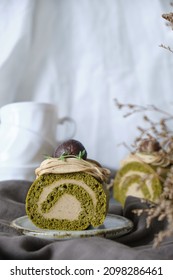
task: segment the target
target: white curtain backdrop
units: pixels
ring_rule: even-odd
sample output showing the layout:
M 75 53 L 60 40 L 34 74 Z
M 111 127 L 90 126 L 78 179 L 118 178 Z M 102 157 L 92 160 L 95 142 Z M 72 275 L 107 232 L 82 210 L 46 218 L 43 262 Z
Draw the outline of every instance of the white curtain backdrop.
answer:
M 136 126 L 141 123 L 137 115 L 127 119 L 123 119 L 123 113 L 116 108 L 114 104 L 115 98 L 124 103 L 147 104 L 153 104 L 166 110 L 172 110 L 173 94 L 173 54 L 158 45 L 163 44 L 173 46 L 173 31 L 167 27 L 165 21 L 160 15 L 171 12 L 170 0 L 132 0 L 128 1 L 122 0 L 0 0 L 0 107 L 6 104 L 19 101 L 38 101 L 56 104 L 61 117 L 68 115 L 76 121 L 77 127 L 75 138 L 83 143 L 87 150 L 89 157 L 98 161 L 103 165 L 114 169 L 119 167 L 119 162 L 128 152 L 124 147 L 117 145 L 122 142 L 131 143 L 136 135 Z

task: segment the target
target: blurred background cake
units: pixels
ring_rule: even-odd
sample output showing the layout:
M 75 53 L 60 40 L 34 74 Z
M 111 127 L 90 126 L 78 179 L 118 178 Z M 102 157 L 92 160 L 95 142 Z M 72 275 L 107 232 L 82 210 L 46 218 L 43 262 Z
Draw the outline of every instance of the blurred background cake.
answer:
M 128 155 L 125 159 L 121 161 L 120 167 L 115 176 L 114 184 L 113 189 L 113 194 L 114 198 L 122 204 L 124 204 L 126 197 L 130 195 L 142 198 L 149 200 L 156 203 L 159 197 L 162 192 L 163 184 L 166 175 L 170 168 L 170 160 L 167 158 L 165 153 L 156 139 L 145 139 L 141 141 L 141 142 L 137 151 Z

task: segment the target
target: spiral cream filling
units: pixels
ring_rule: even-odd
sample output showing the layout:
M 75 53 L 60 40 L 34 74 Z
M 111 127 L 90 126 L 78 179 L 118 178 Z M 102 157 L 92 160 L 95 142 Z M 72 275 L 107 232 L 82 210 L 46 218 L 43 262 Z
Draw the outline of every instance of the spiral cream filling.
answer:
M 125 184 L 126 179 L 130 177 L 131 176 L 136 175 L 141 177 L 141 182 L 144 181 L 147 186 L 151 197 L 153 197 L 153 190 L 151 180 L 153 175 L 151 173 L 150 175 L 145 173 L 141 171 L 134 171 L 129 170 L 121 179 L 120 184 L 120 186 L 123 186 L 124 182 Z M 127 190 L 126 195 L 126 196 L 130 195 L 134 195 L 134 193 L 139 197 L 143 197 L 143 193 L 140 187 L 139 188 L 139 183 L 134 183 L 136 182 L 132 183 L 129 189 Z
M 45 218 L 49 218 L 51 219 L 53 218 L 60 219 L 77 220 L 80 213 L 82 209 L 80 202 L 72 195 L 68 194 L 64 194 L 50 210 L 48 213 L 42 213 L 41 206 L 43 202 L 44 202 L 51 191 L 56 187 L 60 187 L 61 184 L 65 184 L 72 183 L 76 184 L 86 190 L 92 199 L 94 208 L 96 207 L 96 202 L 97 204 L 95 192 L 83 182 L 71 179 L 72 180 L 64 179 L 63 180 L 59 180 L 58 182 L 52 184 L 45 187 L 42 192 L 39 198 L 38 205 L 38 210 Z M 64 205 L 66 205 L 66 208 L 64 208 Z

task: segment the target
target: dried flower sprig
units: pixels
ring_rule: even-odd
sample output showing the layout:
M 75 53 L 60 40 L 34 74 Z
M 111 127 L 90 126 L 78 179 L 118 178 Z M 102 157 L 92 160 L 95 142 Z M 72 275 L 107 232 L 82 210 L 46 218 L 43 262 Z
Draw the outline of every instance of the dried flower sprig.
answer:
M 161 156 L 163 161 L 165 161 L 168 163 L 168 167 L 165 178 L 160 177 L 160 169 L 162 173 L 162 168 L 158 167 L 156 170 L 156 175 L 160 178 L 163 185 L 163 191 L 159 199 L 157 204 L 151 203 L 151 207 L 147 209 L 141 210 L 138 209 L 134 212 L 139 215 L 145 211 L 148 215 L 147 221 L 147 227 L 149 227 L 153 219 L 157 218 L 159 222 L 166 218 L 167 222 L 167 226 L 165 230 L 158 233 L 154 240 L 154 246 L 158 246 L 163 239 L 173 234 L 173 131 L 169 129 L 168 121 L 169 122 L 173 120 L 173 116 L 168 112 L 158 108 L 158 107 L 151 105 L 145 106 L 130 104 L 124 104 L 120 103 L 116 98 L 115 100 L 115 104 L 117 108 L 121 110 L 124 109 L 127 111 L 124 117 L 128 117 L 136 113 L 144 114 L 143 117 L 144 121 L 149 125 L 145 128 L 137 127 L 140 133 L 140 135 L 134 140 L 134 144 L 132 144 L 133 149 L 133 153 L 139 150 L 139 145 L 145 145 L 140 147 L 140 149 L 144 149 L 151 152 L 156 150 Z M 160 116 L 158 121 L 153 121 L 146 113 L 152 111 Z M 125 147 L 128 146 L 124 144 Z
M 129 117 L 137 113 L 142 114 L 140 113 L 145 113 L 142 117 L 148 126 L 144 128 L 139 126 L 137 126 L 137 130 L 139 131 L 139 135 L 135 140 L 134 144 L 132 145 L 136 148 L 138 144 L 142 139 L 147 138 L 151 139 L 155 138 L 160 141 L 162 146 L 164 145 L 164 146 L 168 145 L 169 142 L 172 142 L 173 138 L 173 132 L 169 127 L 167 123 L 173 120 L 173 115 L 172 115 L 168 112 L 161 109 L 154 105 L 149 105 L 145 106 L 133 104 L 124 104 L 120 103 L 117 99 L 113 99 L 115 100 L 115 106 L 119 109 L 121 110 L 126 109 L 126 113 L 122 116 L 125 117 Z M 161 115 L 161 117 L 159 117 L 159 121 L 153 121 L 147 114 L 146 116 L 146 112 L 153 112 L 157 114 Z
M 173 26 L 173 14 L 171 11 L 170 13 L 164 14 L 162 14 L 162 16 L 164 19 L 168 21 L 168 23 L 172 24 L 170 25 Z
M 173 13 L 171 12 L 167 14 L 163 14 L 162 17 L 167 21 L 166 24 L 166 25 L 172 29 L 173 31 Z M 169 46 L 164 46 L 166 45 L 162 44 L 159 46 L 171 52 L 172 53 L 173 53 L 173 49 Z M 170 3 L 171 6 L 173 6 L 173 3 Z
M 171 52 L 172 53 L 173 53 L 173 49 L 169 46 L 165 46 L 164 44 L 160 44 L 159 47 L 161 47 Z M 173 28 L 173 27 L 172 26 L 172 28 Z
M 154 246 L 158 246 L 162 241 L 166 237 L 173 235 L 173 131 L 169 127 L 168 122 L 173 121 L 173 115 L 168 112 L 161 109 L 153 105 L 144 106 L 131 104 L 124 104 L 120 103 L 116 98 L 115 100 L 115 104 L 118 109 L 128 109 L 124 117 L 128 117 L 136 113 L 144 113 L 143 120 L 148 124 L 148 128 L 138 127 L 137 128 L 140 134 L 134 141 L 133 147 L 134 149 L 133 154 L 137 149 L 144 139 L 145 141 L 145 146 L 147 142 L 148 147 L 153 148 L 152 143 L 153 139 L 158 141 L 159 152 L 163 160 L 168 163 L 169 169 L 168 167 L 165 174 L 165 178 L 161 180 L 163 186 L 163 190 L 161 195 L 158 200 L 158 203 L 154 205 L 151 203 L 149 208 L 144 210 L 138 209 L 134 211 L 138 215 L 146 211 L 148 215 L 147 221 L 147 227 L 149 227 L 153 219 L 157 218 L 159 222 L 166 218 L 167 223 L 167 227 L 163 230 L 159 232 L 156 236 L 154 240 Z M 161 16 L 167 21 L 166 25 L 170 27 L 173 31 L 173 12 L 168 13 Z M 161 115 L 158 121 L 154 121 L 145 113 L 150 111 Z M 163 43 L 159 46 L 173 53 L 173 49 L 169 46 L 165 46 Z M 156 176 L 160 176 L 163 169 L 159 167 L 156 170 Z M 173 1 L 169 4 L 173 7 Z

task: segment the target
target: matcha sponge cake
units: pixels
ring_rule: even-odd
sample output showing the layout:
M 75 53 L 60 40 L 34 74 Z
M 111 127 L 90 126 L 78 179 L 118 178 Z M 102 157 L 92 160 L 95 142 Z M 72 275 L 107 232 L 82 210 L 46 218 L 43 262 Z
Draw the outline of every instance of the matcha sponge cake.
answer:
M 103 223 L 107 213 L 109 199 L 105 184 L 109 175 L 109 170 L 101 167 L 100 164 L 95 161 L 88 159 L 86 151 L 80 142 L 73 140 L 69 140 L 58 147 L 54 154 L 54 157 L 45 159 L 36 170 L 36 179 L 31 186 L 26 197 L 26 213 L 33 223 L 40 228 L 46 229 L 67 230 L 83 230 L 90 226 L 97 227 Z
M 164 152 L 161 148 L 158 142 L 154 139 L 144 139 L 140 144 L 139 149 L 135 153 L 131 154 L 121 162 L 120 168 L 117 172 L 115 177 L 113 189 L 113 197 L 123 205 L 127 196 L 130 195 L 146 199 L 153 202 L 157 202 L 158 199 L 162 192 L 163 187 L 163 183 L 165 179 L 166 175 L 169 170 L 170 166 L 170 161 L 165 157 Z

